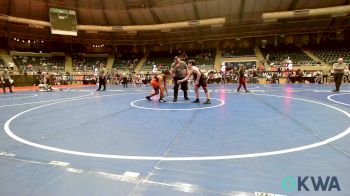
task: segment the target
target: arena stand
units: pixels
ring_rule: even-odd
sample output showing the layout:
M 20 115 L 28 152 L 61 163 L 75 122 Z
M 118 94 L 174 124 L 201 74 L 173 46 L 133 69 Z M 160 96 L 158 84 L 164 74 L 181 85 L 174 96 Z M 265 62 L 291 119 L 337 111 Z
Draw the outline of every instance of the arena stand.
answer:
M 150 52 L 148 58 L 148 59 L 143 65 L 140 71 L 145 72 L 143 73 L 151 72 L 155 64 L 159 71 L 160 70 L 170 69 L 171 64 L 175 61 L 174 60 L 175 55 L 165 51 L 162 51 L 158 52 Z
M 19 72 L 22 73 L 30 74 L 31 73 L 35 73 L 39 71 L 63 72 L 65 68 L 65 58 L 64 53 L 39 53 L 21 52 L 11 51 L 10 54 L 12 57 L 14 64 L 19 68 Z
M 117 54 L 114 60 L 113 65 L 112 67 L 114 71 L 122 72 L 125 73 L 132 72 L 143 56 L 143 53 L 139 52 L 140 53 L 128 52 L 130 51 L 125 51 L 122 53 L 117 53 Z
M 225 48 L 224 49 L 222 55 L 225 58 L 237 57 L 246 56 L 255 56 L 255 52 L 254 52 L 253 48 L 247 47 L 249 48 L 239 48 L 227 47 Z
M 99 67 L 100 63 L 107 64 L 108 56 L 108 54 L 73 54 L 73 71 L 94 71 L 94 69 Z
M 282 66 L 284 61 L 289 58 L 293 63 L 295 65 L 315 65 L 316 63 L 300 49 L 300 48 L 293 44 L 288 44 L 286 45 L 280 45 L 276 46 L 272 45 L 266 45 L 265 48 L 260 48 L 268 64 L 272 64 Z
M 338 58 L 343 58 L 345 63 L 350 63 L 350 46 L 342 43 L 322 43 L 324 44 L 310 46 L 310 52 L 311 52 L 317 57 L 325 63 L 330 64 L 337 62 Z

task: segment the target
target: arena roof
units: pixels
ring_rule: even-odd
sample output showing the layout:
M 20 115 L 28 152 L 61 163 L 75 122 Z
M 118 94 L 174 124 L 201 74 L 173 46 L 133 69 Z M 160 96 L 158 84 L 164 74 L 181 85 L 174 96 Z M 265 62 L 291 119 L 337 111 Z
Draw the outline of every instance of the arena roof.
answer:
M 337 17 L 332 17 L 328 15 L 309 17 L 301 17 L 277 20 L 272 22 L 263 22 L 262 13 L 332 7 L 349 5 L 350 0 L 239 0 L 0 0 L 0 13 L 6 15 L 33 19 L 38 20 L 49 21 L 48 9 L 52 7 L 65 8 L 77 10 L 78 24 L 85 25 L 119 26 L 138 25 L 147 25 L 196 20 L 208 19 L 221 17 L 225 17 L 226 21 L 223 25 L 211 26 L 197 27 L 182 29 L 169 29 L 169 31 L 133 32 L 137 34 L 123 32 L 107 33 L 98 33 L 95 37 L 103 37 L 103 39 L 112 39 L 127 43 L 165 42 L 181 42 L 214 40 L 277 35 L 282 34 L 300 34 L 322 32 L 333 32 L 350 29 L 349 14 L 341 15 Z M 9 26 L 5 31 L 16 32 L 16 27 Z M 91 33 L 82 32 L 78 35 L 85 36 L 94 37 Z

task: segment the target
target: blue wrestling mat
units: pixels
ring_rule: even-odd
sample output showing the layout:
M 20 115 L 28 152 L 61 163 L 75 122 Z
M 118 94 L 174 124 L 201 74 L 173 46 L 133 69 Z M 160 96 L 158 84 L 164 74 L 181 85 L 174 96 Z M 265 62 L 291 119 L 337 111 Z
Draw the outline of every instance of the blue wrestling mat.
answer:
M 190 101 L 184 101 L 182 91 L 179 92 L 178 102 L 173 103 L 171 87 L 166 103 L 159 103 L 157 97 L 153 97 L 151 102 L 144 98 L 152 92 L 150 87 L 125 89 L 118 86 L 108 86 L 107 91 L 95 92 L 96 88 L 89 87 L 52 92 L 20 92 L 0 95 L 0 120 L 3 128 L 0 134 L 0 195 L 161 195 L 263 195 L 267 193 L 279 195 L 350 195 L 350 118 L 350 84 L 343 84 L 339 93 L 332 93 L 334 85 L 311 84 L 261 85 L 247 85 L 251 93 L 235 92 L 237 85 L 210 85 L 211 105 L 202 104 L 205 100 L 204 92 L 200 92 L 200 104 L 191 103 L 194 99 L 193 86 L 190 86 Z

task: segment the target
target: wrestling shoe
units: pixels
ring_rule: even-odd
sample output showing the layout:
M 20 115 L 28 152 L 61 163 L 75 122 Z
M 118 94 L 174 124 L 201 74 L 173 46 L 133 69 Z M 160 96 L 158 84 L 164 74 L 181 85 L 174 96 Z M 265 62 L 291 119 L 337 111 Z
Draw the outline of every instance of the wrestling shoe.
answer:
M 160 104 L 161 103 L 164 103 L 168 101 L 161 99 L 159 99 Z
M 200 100 L 198 98 L 194 101 L 192 102 L 194 103 L 200 103 Z
M 210 100 L 208 99 L 202 104 L 211 104 Z

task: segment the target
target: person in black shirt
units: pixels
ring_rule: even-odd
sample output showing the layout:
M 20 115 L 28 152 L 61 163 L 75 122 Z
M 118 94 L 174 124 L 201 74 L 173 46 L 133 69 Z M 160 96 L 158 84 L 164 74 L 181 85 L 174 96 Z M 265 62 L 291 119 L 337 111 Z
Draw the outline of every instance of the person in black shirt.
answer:
M 295 82 L 303 83 L 303 71 L 302 73 L 301 69 L 297 69 L 296 73 L 295 74 Z
M 123 88 L 127 88 L 128 80 L 128 78 L 126 74 L 123 74 L 122 80 Z
M 174 76 L 174 95 L 173 102 L 177 102 L 178 93 L 178 89 L 180 84 L 177 83 L 178 80 L 181 80 L 185 78 L 188 72 L 186 63 L 176 56 L 175 58 L 175 62 L 172 64 L 171 68 L 171 72 Z M 184 92 L 184 99 L 189 101 L 187 93 L 188 89 L 188 82 L 186 81 L 181 83 L 181 88 Z
M 98 71 L 99 81 L 99 86 L 97 90 L 95 91 L 99 91 L 101 90 L 101 86 L 103 86 L 103 91 L 107 90 L 106 89 L 106 85 L 107 77 L 106 78 L 107 74 L 107 71 L 104 64 L 102 62 L 100 65 L 99 73 Z

